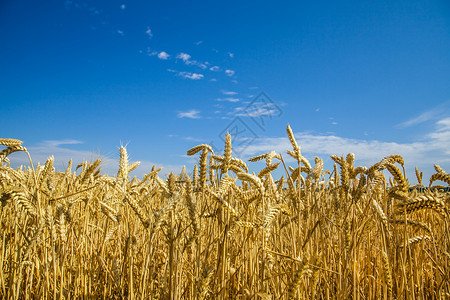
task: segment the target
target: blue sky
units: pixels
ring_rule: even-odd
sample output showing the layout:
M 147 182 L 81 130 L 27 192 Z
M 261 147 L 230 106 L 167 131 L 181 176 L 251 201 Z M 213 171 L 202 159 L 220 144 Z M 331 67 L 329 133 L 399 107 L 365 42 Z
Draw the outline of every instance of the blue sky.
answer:
M 220 154 L 225 131 L 240 132 L 235 140 L 237 154 L 244 159 L 273 149 L 283 153 L 290 147 L 284 130 L 289 122 L 305 155 L 312 162 L 316 154 L 330 164 L 329 154 L 345 155 L 354 152 L 360 165 L 371 165 L 386 155 L 396 153 L 404 155 L 410 177 L 416 165 L 425 172 L 426 181 L 433 171 L 433 164 L 438 163 L 450 173 L 450 4 L 446 1 L 224 1 L 35 1 L 7 0 L 0 3 L 0 64 L 1 136 L 23 139 L 35 161 L 43 161 L 53 153 L 58 166 L 64 165 L 71 156 L 77 162 L 102 156 L 105 160 L 104 170 L 112 174 L 117 171 L 118 145 L 126 143 L 132 160 L 140 160 L 143 164 L 134 172 L 138 177 L 149 171 L 153 164 L 164 167 L 167 172 L 193 166 L 194 159 L 185 156 L 186 150 L 200 143 L 212 143 Z M 12 158 L 14 164 L 25 163 L 25 156 L 16 153 Z

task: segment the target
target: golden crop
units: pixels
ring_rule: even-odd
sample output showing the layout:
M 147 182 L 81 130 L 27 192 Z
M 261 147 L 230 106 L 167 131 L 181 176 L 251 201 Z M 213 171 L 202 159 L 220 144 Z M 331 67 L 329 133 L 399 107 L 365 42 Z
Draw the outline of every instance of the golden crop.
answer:
M 250 162 L 265 161 L 267 166 L 257 174 L 248 173 L 248 164 L 232 155 L 231 137 L 227 134 L 224 155 L 215 155 L 209 145 L 199 145 L 189 150 L 187 155 L 199 155 L 199 162 L 192 173 L 171 174 L 163 179 L 155 167 L 141 179 L 130 178 L 129 173 L 140 163 L 129 163 L 126 148 L 120 147 L 119 171 L 115 177 L 100 174 L 101 159 L 91 163 L 81 163 L 72 171 L 72 160 L 64 172 L 56 172 L 51 156 L 44 165 L 33 166 L 30 155 L 30 167 L 10 168 L 7 156 L 16 151 L 27 151 L 20 140 L 0 139 L 0 192 L 2 208 L 0 215 L 0 296 L 11 299 L 84 298 L 195 299 L 441 299 L 450 298 L 450 269 L 449 196 L 444 187 L 431 185 L 437 179 L 450 185 L 450 175 L 437 166 L 428 189 L 422 185 L 422 173 L 415 169 L 419 185 L 411 186 L 405 177 L 403 157 L 392 154 L 371 167 L 354 166 L 355 156 L 351 153 L 345 157 L 331 156 L 335 163 L 333 171 L 323 170 L 323 160 L 316 158 L 313 166 L 303 155 L 289 126 L 286 131 L 293 148 L 287 153 L 295 159 L 295 166 L 286 166 L 281 153 L 270 152 L 251 158 Z M 270 174 L 279 167 L 287 174 L 276 181 Z

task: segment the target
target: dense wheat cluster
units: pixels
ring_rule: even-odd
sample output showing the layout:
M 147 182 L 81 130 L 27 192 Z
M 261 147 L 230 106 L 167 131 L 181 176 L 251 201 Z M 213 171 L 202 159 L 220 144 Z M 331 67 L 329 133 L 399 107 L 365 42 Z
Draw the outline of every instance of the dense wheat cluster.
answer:
M 186 153 L 198 157 L 199 161 L 192 172 L 165 175 L 155 167 L 141 179 L 130 178 L 129 173 L 140 164 L 130 162 L 125 148 L 121 146 L 119 169 L 115 177 L 100 175 L 101 161 L 84 162 L 76 166 L 70 161 L 65 171 L 57 172 L 54 167 L 54 158 L 50 157 L 44 165 L 33 166 L 31 158 L 29 167 L 10 168 L 8 156 L 16 151 L 28 152 L 20 140 L 0 138 L 0 195 L 2 204 L 0 231 L 0 295 L 4 298 L 84 298 L 195 299 L 435 299 L 450 297 L 450 268 L 449 197 L 446 187 L 433 185 L 436 180 L 450 184 L 450 176 L 438 166 L 427 187 L 422 184 L 422 173 L 415 169 L 419 184 L 411 186 L 405 176 L 404 161 L 400 155 L 390 155 L 371 167 L 354 166 L 355 156 L 351 153 L 345 156 L 331 156 L 335 163 L 332 170 L 323 170 L 323 160 L 317 157 L 312 164 L 303 156 L 289 125 L 286 131 L 293 148 L 286 153 L 293 158 L 295 163 L 285 163 L 286 154 L 271 152 L 251 158 L 249 164 L 260 160 L 267 165 L 256 174 L 248 172 L 248 163 L 233 157 L 231 136 L 227 133 L 224 156 L 217 155 L 208 144 L 198 145 Z M 271 172 L 280 169 L 285 176 L 274 180 Z

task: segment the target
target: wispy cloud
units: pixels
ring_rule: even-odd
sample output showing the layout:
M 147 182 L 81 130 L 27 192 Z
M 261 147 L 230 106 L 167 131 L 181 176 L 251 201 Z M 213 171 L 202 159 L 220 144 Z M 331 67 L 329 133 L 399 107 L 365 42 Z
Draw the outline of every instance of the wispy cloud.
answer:
M 117 30 L 117 33 L 122 36 L 124 36 L 124 31 L 120 30 Z
M 233 70 L 228 69 L 226 70 L 225 71 L 226 75 L 230 76 L 230 77 L 234 75 L 235 73 L 235 71 Z
M 221 69 L 217 66 L 212 66 L 214 67 L 210 67 L 209 70 L 212 71 L 218 71 Z
M 205 69 L 207 68 L 206 64 L 199 62 L 195 60 L 191 60 L 191 55 L 187 54 L 188 53 L 180 52 L 176 57 L 177 59 L 181 59 L 186 65 L 194 65 L 200 67 L 200 68 Z
M 280 115 L 280 109 L 275 103 L 269 102 L 252 102 L 252 104 L 250 105 L 237 107 L 232 114 L 236 116 L 247 117 L 262 117 L 267 116 L 271 117 L 273 116 Z
M 223 90 L 221 90 L 221 93 L 225 95 L 236 95 L 237 93 L 238 92 Z
M 221 102 L 222 101 L 230 102 L 235 103 L 240 101 L 240 99 L 239 98 L 231 97 L 227 97 L 225 98 L 217 98 L 216 100 Z
M 169 68 L 169 69 L 166 70 L 173 73 L 176 73 L 176 75 L 187 79 L 196 80 L 203 79 L 204 77 L 204 75 L 203 74 L 188 72 L 180 72 Z
M 435 107 L 429 110 L 424 112 L 419 115 L 399 124 L 398 127 L 400 128 L 404 128 L 420 124 L 431 120 L 435 120 L 441 118 L 450 114 L 450 101 L 445 101 L 447 102 L 442 103 Z
M 177 75 L 187 79 L 196 80 L 198 80 L 204 78 L 204 76 L 203 74 L 188 72 L 178 72 Z
M 450 118 L 440 119 L 436 124 L 436 130 L 428 135 L 428 138 L 442 144 L 441 146 L 445 149 L 445 153 L 449 155 L 450 153 Z
M 190 136 L 187 136 L 182 138 L 187 141 L 198 142 L 204 142 L 204 139 L 194 137 Z
M 228 54 L 230 58 L 234 58 L 234 53 L 229 52 L 226 54 Z
M 199 45 L 203 43 L 203 41 L 197 41 L 195 44 L 198 46 Z
M 197 119 L 201 118 L 200 113 L 200 111 L 195 109 L 192 109 L 188 111 L 179 111 L 177 117 L 180 118 L 184 118 Z
M 153 37 L 153 34 L 150 28 L 148 26 L 147 29 L 145 32 L 148 37 L 151 38 Z
M 62 145 L 70 145 L 83 144 L 84 142 L 78 140 L 70 139 L 65 139 L 61 140 L 47 140 L 43 141 L 38 145 L 41 147 L 48 147 L 52 148 L 61 146 Z
M 147 47 L 146 52 L 147 55 L 149 56 L 153 56 L 158 55 L 158 52 L 154 50 L 153 50 L 149 47 Z
M 162 52 L 158 53 L 158 55 L 157 55 L 159 59 L 166 60 L 171 56 L 166 52 L 164 51 L 160 51 Z
M 408 120 L 400 124 L 399 123 L 399 127 L 408 127 L 422 123 L 427 121 L 431 119 L 436 115 L 437 111 L 436 110 L 432 110 L 423 113 L 418 116 Z
M 238 108 L 235 110 L 238 111 L 235 115 L 237 116 L 248 117 L 257 117 L 270 116 L 274 115 L 278 113 L 278 110 L 274 109 L 267 109 L 261 110 L 256 108 L 252 108 L 245 112 Z
M 345 155 L 351 152 L 355 154 L 359 165 L 370 166 L 388 155 L 395 154 L 399 154 L 403 156 L 405 160 L 407 169 L 408 177 L 412 179 L 415 178 L 414 171 L 415 166 L 424 171 L 425 178 L 429 178 L 433 172 L 433 164 L 439 164 L 445 169 L 450 169 L 450 118 L 445 118 L 436 122 L 434 130 L 426 135 L 419 141 L 415 141 L 402 143 L 364 139 L 353 139 L 335 135 L 315 134 L 308 132 L 296 132 L 295 136 L 301 148 L 302 153 L 307 157 L 311 159 L 315 156 L 328 156 L 332 154 L 341 155 Z M 274 150 L 280 153 L 286 153 L 286 150 L 291 149 L 291 145 L 287 137 L 276 137 L 272 138 L 259 138 L 252 144 L 245 149 L 243 153 L 246 156 L 252 156 Z M 287 155 L 286 160 L 292 162 Z
M 126 9 L 126 5 L 124 4 L 123 3 L 120 7 L 121 10 L 125 10 Z
M 65 8 L 68 10 L 72 8 L 83 10 L 87 10 L 88 12 L 93 14 L 96 15 L 100 15 L 101 13 L 101 11 L 95 7 L 89 5 L 89 3 L 84 2 L 80 1 L 70 0 L 66 0 L 65 3 Z

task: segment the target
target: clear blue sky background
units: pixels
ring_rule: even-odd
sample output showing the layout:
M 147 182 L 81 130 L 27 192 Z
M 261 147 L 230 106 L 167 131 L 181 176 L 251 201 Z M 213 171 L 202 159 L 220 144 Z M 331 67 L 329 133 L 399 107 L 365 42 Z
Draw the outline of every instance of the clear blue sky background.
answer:
M 102 155 L 105 159 L 104 169 L 111 173 L 116 173 L 117 147 L 127 143 L 131 159 L 143 161 L 136 175 L 148 172 L 152 164 L 178 170 L 183 164 L 192 167 L 194 160 L 185 156 L 186 150 L 200 143 L 214 143 L 220 151 L 221 137 L 236 117 L 256 139 L 244 141 L 235 149 L 243 159 L 272 149 L 282 152 L 289 148 L 284 128 L 290 122 L 306 157 L 313 161 L 316 154 L 330 164 L 329 154 L 345 155 L 354 151 L 360 164 L 369 165 L 389 154 L 398 153 L 405 156 L 409 175 L 417 165 L 430 177 L 435 162 L 450 171 L 450 5 L 448 1 L 176 1 L 37 1 L 8 0 L 0 2 L 0 120 L 1 136 L 22 139 L 36 161 L 44 162 L 51 153 L 61 166 L 72 156 L 76 162 Z M 263 91 L 271 100 L 258 101 L 251 103 Z M 25 156 L 14 154 L 13 164 L 25 162 Z M 265 122 L 260 127 L 255 120 Z

